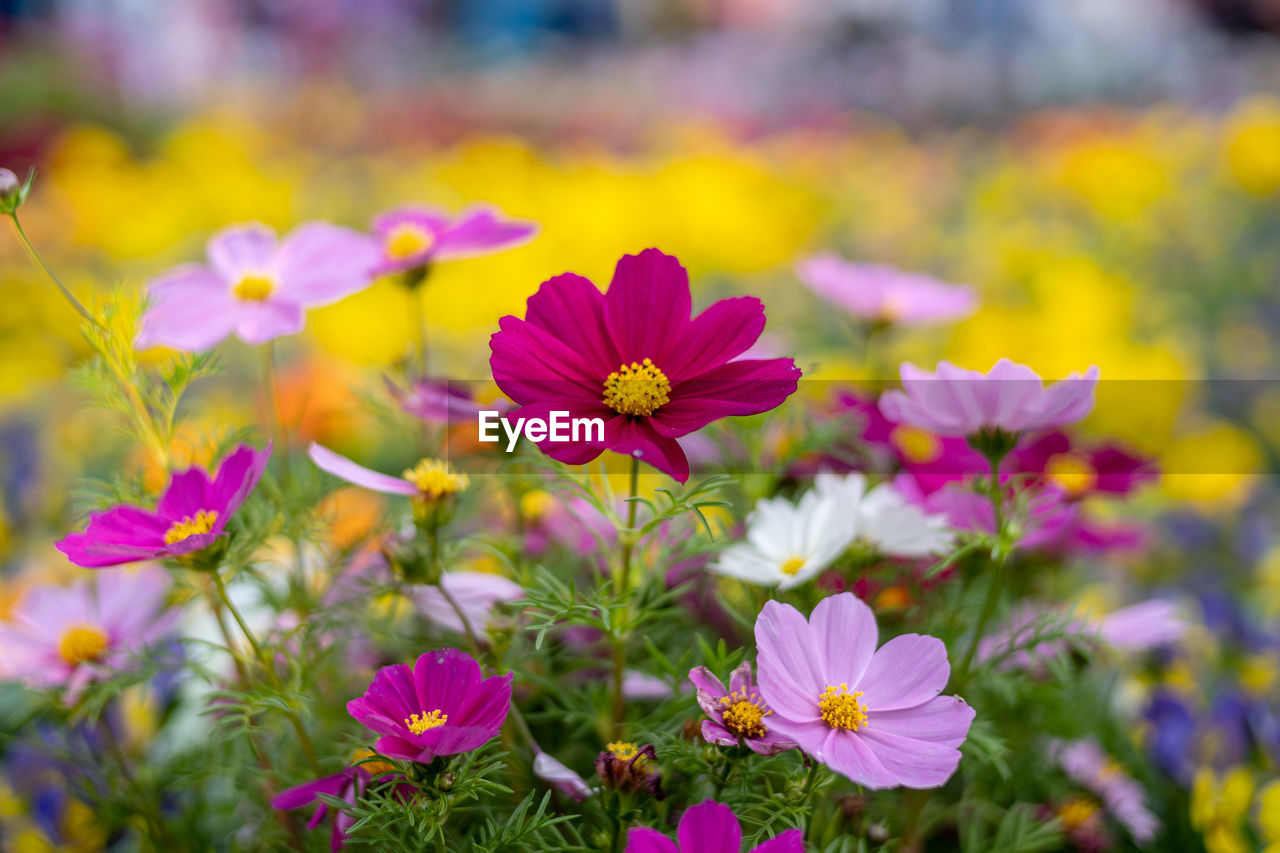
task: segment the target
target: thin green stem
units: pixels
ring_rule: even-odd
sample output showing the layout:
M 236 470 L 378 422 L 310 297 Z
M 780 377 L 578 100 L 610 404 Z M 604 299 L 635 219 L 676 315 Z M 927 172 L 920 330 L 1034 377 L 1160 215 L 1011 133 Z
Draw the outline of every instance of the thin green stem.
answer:
M 30 240 L 23 229 L 16 212 L 9 213 L 21 242 L 31 259 L 46 275 L 83 319 L 93 325 L 102 328 L 98 321 L 63 283 L 43 259 Z
M 266 662 L 263 657 L 262 648 L 241 614 L 232 601 L 225 584 L 217 570 L 211 572 L 217 590 L 223 604 L 231 614 L 254 651 L 256 659 L 266 665 Z
M 274 342 L 269 340 L 260 349 L 263 394 L 266 399 L 267 412 L 271 434 L 280 452 L 287 452 L 287 435 L 279 407 L 278 386 Z
M 426 378 L 428 374 L 428 356 L 426 302 L 425 295 L 427 274 L 425 270 L 420 273 L 416 282 L 408 285 L 412 302 L 414 342 L 414 350 L 411 363 L 417 373 L 417 378 Z
M 810 804 L 815 786 L 822 767 L 821 762 L 813 761 L 809 770 L 802 796 L 803 801 L 808 808 L 809 816 L 805 830 L 806 841 L 811 839 L 814 824 L 813 817 L 815 810 Z
M 626 528 L 620 532 L 621 558 L 615 578 L 615 595 L 624 602 L 623 618 L 624 627 L 629 621 L 629 610 L 630 572 L 635 543 L 635 527 L 638 503 L 635 499 L 638 493 L 639 457 L 632 456 L 631 463 Z M 625 651 L 627 635 L 625 627 L 622 631 L 615 628 L 613 635 L 613 711 L 614 737 L 620 740 L 625 718 L 625 702 L 623 694 L 623 685 L 626 661 Z
M 990 478 L 988 482 L 988 493 L 993 507 L 995 528 L 992 555 L 994 566 L 983 605 L 966 653 L 960 666 L 957 682 L 962 685 L 968 678 L 973 661 L 987 625 L 994 612 L 1000 595 L 1004 569 L 1009 550 L 1005 542 L 1005 520 L 998 472 L 1000 457 L 992 455 L 989 459 L 991 470 Z

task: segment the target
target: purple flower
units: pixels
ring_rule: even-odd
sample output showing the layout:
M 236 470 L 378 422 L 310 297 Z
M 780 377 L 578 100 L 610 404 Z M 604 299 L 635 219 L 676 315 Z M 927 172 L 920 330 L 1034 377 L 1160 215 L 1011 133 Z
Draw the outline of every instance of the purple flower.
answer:
M 1096 794 L 1116 820 L 1127 829 L 1140 846 L 1152 840 L 1160 828 L 1159 820 L 1147 808 L 1145 790 L 1111 760 L 1094 739 L 1055 743 L 1051 745 L 1051 751 L 1068 775 L 1079 784 Z
M 773 710 L 772 728 L 829 767 L 861 785 L 874 789 L 901 786 L 926 789 L 943 785 L 961 760 L 958 746 L 965 740 L 975 711 L 957 696 L 938 696 L 950 676 L 944 643 L 934 637 L 906 634 L 893 638 L 877 650 L 877 625 L 869 607 L 849 592 L 821 600 L 808 621 L 793 606 L 767 601 L 755 623 L 760 691 Z
M 535 756 L 533 764 L 534 774 L 568 797 L 579 803 L 592 794 L 592 790 L 581 776 L 552 756 L 535 747 Z
M 71 697 L 97 676 L 122 667 L 133 653 L 157 639 L 175 620 L 179 611 L 168 609 L 166 603 L 171 584 L 167 573 L 154 567 L 135 570 L 108 570 L 69 586 L 40 585 L 29 588 L 14 608 L 10 620 L 0 623 L 0 647 L 5 651 L 0 661 L 0 677 L 17 680 L 35 687 L 67 686 Z
M 405 470 L 402 477 L 395 477 L 368 469 L 316 443 L 311 443 L 308 454 L 318 467 L 349 482 L 378 492 L 402 495 L 425 500 L 435 500 L 452 495 L 465 489 L 470 479 L 464 474 L 454 472 L 446 461 L 430 459 L 421 460 L 415 467 Z
M 498 602 L 518 600 L 525 597 L 525 591 L 520 585 L 504 577 L 489 572 L 451 571 L 441 575 L 439 583 L 462 611 L 472 632 L 480 639 L 484 639 L 493 608 Z M 414 592 L 413 597 L 419 608 L 428 619 L 458 633 L 467 633 L 458 614 L 438 586 L 422 586 Z
M 434 262 L 480 256 L 516 247 L 532 239 L 539 229 L 535 223 L 504 218 L 498 209 L 488 206 L 473 207 L 454 217 L 425 207 L 407 206 L 383 213 L 375 219 L 373 229 L 381 245 L 381 258 L 376 269 L 379 274 L 401 272 Z
M 364 695 L 347 703 L 348 712 L 363 725 L 382 736 L 376 743 L 377 752 L 387 756 L 426 764 L 438 757 L 473 751 L 496 735 L 505 721 L 510 707 L 512 674 L 483 678 L 479 664 L 472 657 L 457 649 L 447 648 L 422 654 L 412 669 L 403 663 L 380 668 Z
M 740 359 L 764 330 L 765 318 L 762 302 L 750 296 L 721 300 L 691 319 L 691 298 L 687 272 L 674 257 L 651 249 L 619 259 L 609 290 L 604 295 L 587 279 L 569 272 L 546 281 L 528 301 L 526 319 L 504 316 L 491 340 L 491 369 L 499 388 L 520 406 L 507 419 L 538 418 L 549 420 L 551 410 L 569 412 L 569 418 L 599 418 L 603 423 L 602 437 L 589 431 L 577 442 L 539 442 L 542 451 L 566 464 L 586 464 L 606 450 L 635 456 L 684 483 L 689 477 L 689 462 L 677 439 L 723 417 L 756 414 L 773 409 L 795 392 L 800 373 L 791 359 Z
M 771 729 L 769 718 L 774 714 L 757 690 L 750 662 L 743 662 L 730 674 L 730 689 L 726 690 L 722 682 L 705 667 L 697 667 L 690 670 L 689 679 L 695 687 L 697 702 L 710 719 L 703 721 L 701 725 L 702 736 L 707 742 L 722 746 L 737 746 L 741 740 L 751 749 L 761 755 L 770 755 L 797 746 Z
M 825 253 L 808 258 L 797 265 L 797 272 L 802 281 L 818 296 L 857 317 L 872 321 L 905 325 L 926 325 L 961 319 L 974 313 L 976 297 L 971 287 L 949 284 L 927 276 L 880 265 L 851 263 L 833 254 Z
M 188 351 L 206 350 L 233 332 L 248 344 L 261 344 L 278 336 L 299 333 L 304 325 L 304 309 L 330 304 L 370 285 L 379 253 L 375 240 L 358 232 L 322 222 L 302 224 L 279 242 L 272 228 L 256 223 L 232 226 L 215 233 L 207 245 L 208 264 L 184 264 L 152 280 L 148 286 L 152 304 L 143 319 L 136 346 L 141 349 L 161 345 Z
M 625 853 L 740 853 L 742 841 L 741 827 L 738 818 L 729 806 L 711 800 L 707 800 L 686 810 L 682 816 L 677 829 L 677 841 L 673 841 L 658 831 L 645 827 L 634 827 L 629 830 Z M 802 830 L 790 829 L 763 843 L 751 848 L 750 853 L 804 853 L 805 849 Z
M 83 567 L 95 568 L 164 557 L 176 558 L 204 549 L 225 535 L 226 524 L 256 486 L 270 458 L 272 447 L 270 442 L 261 452 L 242 444 L 223 460 L 212 480 L 204 470 L 194 467 L 174 474 L 155 511 L 127 505 L 92 514 L 84 532 L 69 534 L 55 545 L 74 563 Z
M 386 383 L 390 393 L 404 411 L 425 421 L 449 424 L 461 422 L 474 423 L 480 410 L 502 411 L 509 407 L 507 400 L 498 400 L 482 405 L 477 403 L 470 392 L 463 383 L 439 379 L 419 379 L 406 391 L 387 378 Z
M 975 435 L 984 431 L 1018 432 L 1059 426 L 1080 420 L 1093 409 L 1098 368 L 1092 365 L 1083 376 L 1074 372 L 1046 389 L 1037 374 L 1028 367 L 1001 358 L 987 374 L 957 367 L 946 361 L 939 362 L 936 373 L 923 371 L 908 362 L 899 367 L 904 390 L 889 390 L 880 397 L 879 406 L 885 417 L 892 421 L 922 427 L 940 435 Z
M 330 806 L 318 797 L 322 794 L 339 798 L 352 806 L 362 797 L 372 778 L 386 776 L 392 769 L 391 765 L 378 761 L 366 761 L 345 768 L 338 772 L 285 790 L 276 795 L 271 802 L 273 808 L 285 810 L 301 808 L 316 802 L 316 808 L 307 825 L 307 829 L 315 829 L 325 818 Z M 348 832 L 355 823 L 355 817 L 338 808 L 335 815 L 331 838 L 331 850 L 336 851 L 344 848 Z M 394 775 L 396 796 L 405 799 L 417 790 L 402 778 Z M 355 759 L 371 756 L 371 752 L 359 751 Z

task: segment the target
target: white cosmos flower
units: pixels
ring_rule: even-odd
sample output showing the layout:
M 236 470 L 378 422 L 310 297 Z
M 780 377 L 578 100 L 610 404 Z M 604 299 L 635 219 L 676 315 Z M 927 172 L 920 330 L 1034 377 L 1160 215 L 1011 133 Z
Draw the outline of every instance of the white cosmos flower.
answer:
M 824 569 L 848 547 L 856 531 L 848 516 L 840 519 L 841 504 L 811 491 L 794 504 L 784 498 L 765 499 L 758 502 L 748 521 L 746 540 L 728 547 L 710 568 L 715 573 L 735 577 L 750 583 L 787 589 L 807 581 Z
M 954 544 L 954 537 L 944 516 L 929 514 L 908 500 L 889 483 L 883 483 L 868 490 L 866 479 L 862 474 L 854 473 L 842 476 L 827 472 L 820 472 L 816 479 L 814 492 L 838 507 L 834 512 L 837 518 L 850 519 L 854 529 L 853 538 L 863 541 L 885 556 L 916 558 L 944 552 Z

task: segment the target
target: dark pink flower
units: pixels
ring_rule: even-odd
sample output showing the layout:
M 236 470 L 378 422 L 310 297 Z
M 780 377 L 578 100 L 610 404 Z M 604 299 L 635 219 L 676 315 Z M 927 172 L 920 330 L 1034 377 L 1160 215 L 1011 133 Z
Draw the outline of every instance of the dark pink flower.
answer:
M 549 420 L 550 411 L 568 411 L 571 418 L 599 418 L 604 422 L 603 439 L 572 442 L 541 441 L 538 446 L 548 455 L 567 464 L 585 464 L 605 450 L 636 456 L 684 483 L 689 475 L 688 459 L 676 439 L 722 417 L 757 414 L 778 406 L 796 390 L 800 372 L 791 359 L 739 359 L 760 335 L 766 322 L 762 303 L 751 296 L 720 300 L 692 319 L 688 275 L 677 259 L 652 248 L 620 259 L 608 291 L 604 295 L 587 279 L 569 272 L 544 282 L 527 304 L 526 319 L 506 315 L 491 340 L 491 367 L 499 388 L 521 407 L 506 416 L 509 421 L 533 417 Z
M 739 820 L 730 807 L 711 800 L 707 800 L 686 810 L 682 816 L 677 831 L 677 842 L 649 827 L 634 827 L 629 831 L 625 853 L 741 853 L 742 833 Z M 765 842 L 751 848 L 749 853 L 805 853 L 803 834 L 800 829 L 790 829 Z
M 751 749 L 761 755 L 768 755 L 796 747 L 794 743 L 771 730 L 769 718 L 774 714 L 757 690 L 750 662 L 744 662 L 731 672 L 729 689 L 704 666 L 690 669 L 689 680 L 695 685 L 697 702 L 710 719 L 702 721 L 701 728 L 702 736 L 707 742 L 722 746 L 737 746 L 741 740 Z
M 385 381 L 390 393 L 404 411 L 425 421 L 449 424 L 464 422 L 475 423 L 477 415 L 481 410 L 502 411 L 510 407 L 506 400 L 497 400 L 482 405 L 476 402 L 465 383 L 441 379 L 419 379 L 407 390 L 401 388 L 389 379 Z
M 195 467 L 174 474 L 154 511 L 124 504 L 92 515 L 84 533 L 70 533 L 55 545 L 74 563 L 84 567 L 95 568 L 164 557 L 179 557 L 206 548 L 224 535 L 226 524 L 256 486 L 270 458 L 272 447 L 270 443 L 261 452 L 243 444 L 224 459 L 213 479 L 203 470 Z
M 457 649 L 447 648 L 422 654 L 412 669 L 403 663 L 381 668 L 364 695 L 347 703 L 348 712 L 363 725 L 382 736 L 376 743 L 377 752 L 387 756 L 426 764 L 438 757 L 473 751 L 496 735 L 505 721 L 510 707 L 512 674 L 483 678 L 479 664 L 470 656 Z
M 353 807 L 375 777 L 385 777 L 392 768 L 383 761 L 365 761 L 347 767 L 338 772 L 282 791 L 271 800 L 272 808 L 287 810 L 306 807 L 315 802 L 316 808 L 307 824 L 307 829 L 315 829 L 324 819 L 330 806 L 318 795 L 337 797 Z M 355 817 L 338 808 L 335 814 L 330 846 L 333 851 L 344 849 L 347 835 L 355 822 Z M 417 790 L 400 776 L 391 776 L 395 783 L 395 795 L 405 800 Z
M 772 728 L 833 770 L 868 788 L 930 788 L 942 786 L 958 767 L 961 745 L 974 717 L 974 710 L 958 697 L 938 695 L 947 683 L 950 671 L 944 644 L 937 638 L 915 634 L 898 635 L 877 649 L 877 625 L 869 607 L 847 591 L 821 600 L 808 620 L 792 606 L 770 600 L 763 608 L 755 624 L 760 691 L 773 710 Z
M 373 229 L 382 246 L 382 257 L 377 269 L 380 274 L 405 271 L 434 262 L 480 256 L 515 247 L 529 241 L 539 230 L 535 223 L 504 218 L 499 210 L 490 206 L 473 207 L 454 217 L 437 210 L 415 206 L 407 206 L 383 213 L 374 220 Z
M 1118 445 L 1110 443 L 1092 447 L 1078 447 L 1064 432 L 1052 431 L 1020 443 L 1005 459 L 1001 469 L 1009 474 L 1032 474 L 1058 488 L 1072 499 L 1096 492 L 1126 494 L 1142 484 L 1154 480 L 1158 474 L 1153 460 L 1133 455 Z
M 233 332 L 248 344 L 260 344 L 279 336 L 299 333 L 304 326 L 304 309 L 330 304 L 370 285 L 378 254 L 377 244 L 365 234 L 318 221 L 302 225 L 278 242 L 274 230 L 257 223 L 227 227 L 214 235 L 207 245 L 208 264 L 187 264 L 175 268 L 152 280 L 148 286 L 152 304 L 143 319 L 136 346 L 140 349 L 161 345 L 187 351 L 206 350 Z
M 909 272 L 888 266 L 852 263 L 827 252 L 811 257 L 797 265 L 797 272 L 801 280 L 817 295 L 854 316 L 874 322 L 916 326 L 934 324 L 961 319 L 973 313 L 977 300 L 971 287 L 946 283 L 923 274 Z

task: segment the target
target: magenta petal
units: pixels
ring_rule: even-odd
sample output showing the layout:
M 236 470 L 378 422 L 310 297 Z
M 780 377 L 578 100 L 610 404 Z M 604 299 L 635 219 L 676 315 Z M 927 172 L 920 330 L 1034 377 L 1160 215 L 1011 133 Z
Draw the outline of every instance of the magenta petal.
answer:
M 241 444 L 222 461 L 210 489 L 208 508 L 220 512 L 219 525 L 223 524 L 244 502 L 256 487 L 269 462 L 274 447 L 271 441 L 259 452 L 248 445 Z
M 652 419 L 636 420 L 624 417 L 606 422 L 605 434 L 609 449 L 621 454 L 633 456 L 667 474 L 682 484 L 687 481 L 690 473 L 688 460 L 678 442 L 655 431 L 652 425 Z M 610 440 L 610 426 L 614 427 L 614 437 Z
M 457 715 L 468 695 L 481 681 L 482 675 L 479 665 L 471 656 L 457 649 L 447 648 L 424 653 L 418 657 L 413 669 L 415 693 L 422 710 L 429 711 L 438 709 L 450 715 L 451 720 Z M 465 725 L 469 720 L 459 719 L 455 723 Z
M 681 853 L 680 849 L 675 842 L 653 829 L 646 827 L 633 827 L 628 830 L 627 843 L 624 853 Z
M 758 298 L 746 296 L 719 300 L 691 320 L 683 338 L 675 348 L 669 360 L 661 366 L 673 384 L 698 376 L 735 358 L 745 352 L 756 342 L 763 330 L 766 322 L 763 304 Z
M 720 723 L 709 720 L 703 720 L 700 727 L 701 735 L 706 742 L 720 746 L 736 746 L 740 739 Z
M 311 222 L 299 226 L 284 239 L 276 256 L 275 269 L 279 278 L 278 293 L 283 300 L 307 307 L 326 305 L 368 287 L 373 281 L 372 271 L 381 257 L 381 248 L 376 240 L 362 233 L 323 222 Z
M 739 853 L 742 837 L 739 821 L 730 807 L 713 801 L 707 800 L 686 810 L 680 821 L 677 834 L 679 845 L 682 851 L 698 851 L 702 853 Z
M 876 651 L 866 671 L 857 683 L 857 689 L 864 691 L 863 703 L 871 710 L 890 710 L 921 705 L 938 695 L 945 686 L 950 674 L 945 645 L 938 638 L 913 634 L 904 634 L 890 640 Z
M 583 353 L 576 352 L 552 333 L 512 316 L 506 316 L 499 321 L 500 331 L 490 337 L 490 369 L 498 387 L 516 403 L 523 405 L 539 402 L 568 403 L 595 405 L 602 404 L 605 378 L 613 368 L 587 362 Z
M 758 414 L 775 408 L 796 391 L 801 372 L 790 358 L 731 361 L 673 387 L 671 401 L 658 410 L 651 419 L 655 430 L 668 437 L 680 437 L 722 417 Z
M 417 494 L 417 488 L 406 480 L 370 470 L 316 443 L 311 443 L 308 453 L 311 459 L 323 470 L 347 481 L 379 492 L 412 496 Z
M 214 510 L 219 511 L 218 523 L 225 524 L 225 512 L 223 508 L 214 506 L 211 500 L 212 483 L 204 470 L 196 467 L 192 467 L 183 471 L 174 473 L 166 490 L 157 504 L 157 512 L 167 519 L 177 521 L 194 515 L 202 510 Z
M 354 777 L 355 770 L 348 768 L 335 774 L 318 778 L 280 792 L 272 799 L 271 804 L 273 808 L 285 810 L 297 808 L 308 805 L 317 799 L 316 795 L 321 793 L 337 797 Z
M 817 698 L 826 687 L 825 679 L 811 653 L 813 646 L 809 623 L 794 607 L 771 600 L 766 602 L 755 623 L 755 636 L 758 650 L 757 677 L 762 695 L 779 718 L 804 723 L 819 719 Z
M 603 369 L 602 375 L 606 375 L 622 365 L 622 359 L 609 336 L 604 319 L 604 296 L 587 278 L 568 272 L 545 281 L 536 293 L 527 300 L 526 321 L 552 334 L 585 358 L 587 363 Z
M 275 257 L 276 245 L 275 231 L 260 223 L 245 223 L 224 228 L 215 233 L 207 243 L 207 255 L 212 267 L 225 282 L 232 286 L 244 273 L 267 273 Z
M 619 261 L 604 300 L 605 322 L 617 347 L 623 363 L 637 362 L 649 357 L 661 369 L 666 362 L 668 354 L 683 337 L 690 322 L 691 298 L 687 272 L 677 259 L 654 249 L 647 249 L 636 255 L 624 255 Z
M 484 206 L 467 211 L 460 215 L 458 221 L 441 234 L 431 256 L 438 260 L 452 260 L 479 256 L 506 249 L 514 248 L 531 240 L 539 232 L 537 223 L 502 218 L 497 210 L 491 207 Z
M 805 848 L 802 829 L 790 829 L 769 840 L 762 843 L 754 848 L 750 853 L 805 853 Z

